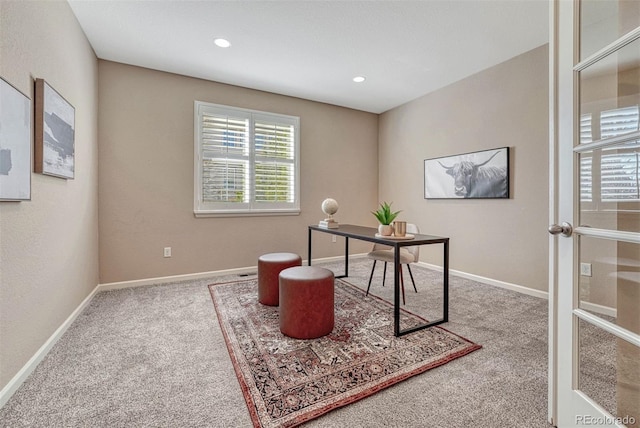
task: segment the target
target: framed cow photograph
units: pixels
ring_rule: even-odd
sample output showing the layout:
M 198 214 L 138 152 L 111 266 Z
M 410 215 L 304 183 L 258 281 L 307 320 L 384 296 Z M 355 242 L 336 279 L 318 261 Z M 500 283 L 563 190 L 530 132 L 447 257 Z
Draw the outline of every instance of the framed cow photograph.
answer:
M 424 199 L 458 199 L 509 198 L 509 147 L 500 148 L 424 160 Z

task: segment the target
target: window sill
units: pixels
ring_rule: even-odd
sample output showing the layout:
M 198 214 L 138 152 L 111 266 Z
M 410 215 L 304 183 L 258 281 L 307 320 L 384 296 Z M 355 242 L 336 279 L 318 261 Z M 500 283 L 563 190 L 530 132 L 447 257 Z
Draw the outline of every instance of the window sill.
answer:
M 249 211 L 235 211 L 231 210 L 223 211 L 225 210 L 213 211 L 194 211 L 194 215 L 196 218 L 225 217 L 247 217 L 270 216 L 292 216 L 300 214 L 300 209 L 284 209 L 282 210 L 271 210 Z

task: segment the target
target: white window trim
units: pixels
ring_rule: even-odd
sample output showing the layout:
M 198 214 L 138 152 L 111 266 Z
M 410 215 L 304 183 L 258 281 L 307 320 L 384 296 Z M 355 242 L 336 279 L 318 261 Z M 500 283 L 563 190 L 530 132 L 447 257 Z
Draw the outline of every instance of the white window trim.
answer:
M 300 215 L 300 121 L 299 117 L 272 113 L 204 102 L 195 100 L 194 105 L 194 214 L 196 218 L 207 217 L 237 217 L 270 216 Z M 295 174 L 294 185 L 294 202 L 290 204 L 272 204 L 253 202 L 246 204 L 241 204 L 244 208 L 234 208 L 232 203 L 218 203 L 216 208 L 210 204 L 202 203 L 202 170 L 201 165 L 202 159 L 201 134 L 202 128 L 200 122 L 201 115 L 203 111 L 211 112 L 228 115 L 236 115 L 240 117 L 267 119 L 294 125 L 294 148 L 295 152 L 294 167 Z M 249 136 L 251 142 L 250 161 L 251 165 L 255 160 L 253 145 L 253 120 L 250 118 Z M 250 174 L 253 187 L 253 169 Z M 266 209 L 265 205 L 270 205 Z

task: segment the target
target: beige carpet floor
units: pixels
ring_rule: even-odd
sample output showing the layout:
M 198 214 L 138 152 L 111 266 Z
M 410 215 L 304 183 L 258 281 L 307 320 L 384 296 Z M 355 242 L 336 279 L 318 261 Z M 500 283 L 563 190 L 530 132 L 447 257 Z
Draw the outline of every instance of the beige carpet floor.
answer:
M 126 289 L 99 293 L 22 386 L 0 411 L 0 427 L 251 427 L 251 421 L 225 345 L 207 287 L 209 283 L 240 279 L 228 276 L 209 279 Z M 480 350 L 393 386 L 376 394 L 307 423 L 308 427 L 491 427 L 547 428 L 547 301 L 453 276 L 450 285 L 450 321 L 442 326 L 484 346 Z M 407 274 L 407 307 L 431 318 L 438 317 L 441 274 L 414 265 L 413 270 L 419 293 L 414 293 Z M 351 261 L 349 282 L 365 289 L 372 262 L 362 259 Z M 381 268 L 378 268 L 371 291 L 382 297 L 391 295 L 392 286 L 381 286 Z M 343 268 L 339 262 L 324 265 L 342 274 Z

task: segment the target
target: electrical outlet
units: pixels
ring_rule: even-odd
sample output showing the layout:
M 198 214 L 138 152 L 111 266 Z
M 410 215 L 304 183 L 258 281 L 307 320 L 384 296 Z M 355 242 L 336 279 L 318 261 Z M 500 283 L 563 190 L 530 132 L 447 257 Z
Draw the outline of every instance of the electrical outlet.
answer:
M 337 237 L 336 235 L 332 235 L 332 242 L 335 243 L 337 242 Z
M 164 257 L 166 258 L 171 257 L 172 253 L 171 251 L 171 247 L 165 247 L 164 250 Z
M 591 277 L 592 275 L 592 265 L 589 263 L 580 263 L 580 274 L 583 276 Z

